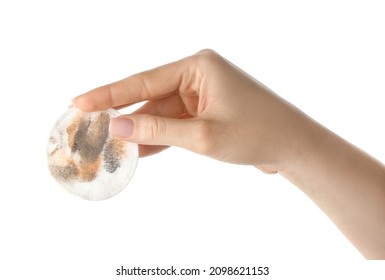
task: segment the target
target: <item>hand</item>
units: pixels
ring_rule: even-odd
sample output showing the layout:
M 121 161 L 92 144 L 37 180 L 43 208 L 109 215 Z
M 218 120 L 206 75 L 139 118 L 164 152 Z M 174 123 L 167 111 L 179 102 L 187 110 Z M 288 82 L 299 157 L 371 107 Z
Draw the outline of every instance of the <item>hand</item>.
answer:
M 120 108 L 145 100 L 149 101 L 133 114 L 114 119 L 110 125 L 110 132 L 126 140 L 140 144 L 140 155 L 145 156 L 158 152 L 166 146 L 177 146 L 224 161 L 233 163 L 254 165 L 266 172 L 275 172 L 285 168 L 290 153 L 294 153 L 298 147 L 294 141 L 298 136 L 297 129 L 306 117 L 299 111 L 273 93 L 269 89 L 211 50 L 204 50 L 194 55 L 173 63 L 159 67 L 95 89 L 74 99 L 73 104 L 84 111 L 104 110 L 111 107 Z
M 213 51 L 205 50 L 194 55 L 173 63 L 131 76 L 125 79 L 96 89 L 77 97 L 73 101 L 74 105 L 84 111 L 104 110 L 111 107 L 120 108 L 142 101 L 148 101 L 132 115 L 125 115 L 111 121 L 109 132 L 126 140 L 140 144 L 140 155 L 145 156 L 158 152 L 168 146 L 178 146 L 220 160 L 233 163 L 253 165 L 269 174 L 278 172 L 296 185 L 316 203 L 333 221 L 357 248 L 368 258 L 385 258 L 385 167 L 379 162 L 319 124 L 251 77 Z

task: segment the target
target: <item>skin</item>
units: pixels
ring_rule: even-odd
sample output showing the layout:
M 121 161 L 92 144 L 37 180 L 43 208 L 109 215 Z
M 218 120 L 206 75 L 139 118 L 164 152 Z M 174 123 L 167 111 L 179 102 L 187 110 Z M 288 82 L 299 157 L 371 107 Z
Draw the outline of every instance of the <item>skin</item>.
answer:
M 203 50 L 194 55 L 160 67 L 134 75 L 120 81 L 97 88 L 73 99 L 73 104 L 84 111 L 95 111 L 113 107 L 118 109 L 142 101 L 148 101 L 133 114 L 119 117 L 130 121 L 111 120 L 110 132 L 126 140 L 140 144 L 140 156 L 147 156 L 158 152 L 169 146 L 178 146 L 215 159 L 236 164 L 252 165 L 267 173 L 278 173 L 286 178 L 299 188 L 317 204 L 367 259 L 385 259 L 385 166 L 378 161 L 321 125 L 212 50 Z

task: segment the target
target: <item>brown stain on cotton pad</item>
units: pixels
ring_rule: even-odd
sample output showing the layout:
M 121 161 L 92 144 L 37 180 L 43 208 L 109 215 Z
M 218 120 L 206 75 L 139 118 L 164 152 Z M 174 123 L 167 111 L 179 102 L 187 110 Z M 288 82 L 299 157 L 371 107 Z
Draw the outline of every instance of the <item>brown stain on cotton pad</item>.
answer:
M 121 164 L 120 160 L 124 157 L 125 153 L 125 149 L 123 141 L 115 139 L 112 139 L 106 143 L 104 156 L 103 158 L 105 166 L 107 172 L 113 173 L 115 170 L 121 166 Z
M 109 135 L 109 126 L 110 118 L 119 116 L 117 111 L 110 109 L 106 111 L 98 112 L 86 113 L 74 108 L 70 108 L 57 122 L 48 141 L 48 164 L 51 175 L 62 185 L 69 190 L 79 195 L 84 198 L 92 200 L 98 200 L 110 197 L 122 190 L 130 180 L 135 170 L 138 154 L 138 148 L 136 144 L 126 142 Z
M 85 182 L 89 182 L 95 179 L 100 167 L 103 149 L 109 136 L 108 131 L 110 117 L 107 113 L 103 112 L 94 117 L 92 115 L 78 112 L 71 121 L 66 130 L 68 137 L 68 144 L 72 154 L 78 154 L 80 157 L 80 164 L 78 167 L 78 172 L 80 180 Z
M 104 146 L 108 137 L 109 119 L 110 121 L 109 115 L 105 113 L 102 113 L 97 116 L 95 120 L 92 120 L 90 116 L 83 116 L 77 124 L 77 131 L 75 132 L 74 141 L 72 147 L 70 146 L 72 153 L 78 152 L 84 163 L 88 163 L 92 164 L 100 158 Z
M 73 160 L 67 160 L 67 161 L 66 165 L 62 166 L 63 165 L 51 165 L 49 166 L 52 176 L 56 178 L 58 181 L 65 182 L 69 180 L 72 180 L 76 179 L 79 174 L 79 171 L 75 164 Z
M 81 163 L 81 168 L 77 169 L 79 170 L 79 179 L 84 182 L 89 182 L 93 181 L 96 177 L 99 170 L 101 161 L 100 158 L 98 158 L 93 162 Z

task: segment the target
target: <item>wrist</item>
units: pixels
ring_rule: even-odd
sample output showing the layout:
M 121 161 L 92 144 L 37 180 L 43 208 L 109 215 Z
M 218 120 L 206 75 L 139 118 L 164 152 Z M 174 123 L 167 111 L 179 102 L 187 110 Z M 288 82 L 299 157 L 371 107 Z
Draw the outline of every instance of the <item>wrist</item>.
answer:
M 329 152 L 328 144 L 332 139 L 334 134 L 320 124 L 301 112 L 298 112 L 298 115 L 290 129 L 290 137 L 287 137 L 285 145 L 278 157 L 277 164 L 277 171 L 282 175 L 298 186 L 309 186 L 314 179 L 307 170 L 314 168 L 313 163 L 318 162 Z

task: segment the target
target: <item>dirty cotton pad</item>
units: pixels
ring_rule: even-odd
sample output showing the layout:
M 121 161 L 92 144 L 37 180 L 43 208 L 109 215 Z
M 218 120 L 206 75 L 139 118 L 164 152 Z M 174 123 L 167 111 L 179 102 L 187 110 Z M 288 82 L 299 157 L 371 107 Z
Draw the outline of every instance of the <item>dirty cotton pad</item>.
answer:
M 129 182 L 134 174 L 138 158 L 138 148 L 137 144 L 127 142 L 109 135 L 109 119 L 119 116 L 118 110 L 110 109 L 105 111 L 93 112 L 89 113 L 83 112 L 73 106 L 63 114 L 58 120 L 51 133 L 48 144 L 47 152 L 49 169 L 53 177 L 67 190 L 87 200 L 102 200 L 113 196 L 120 192 Z

